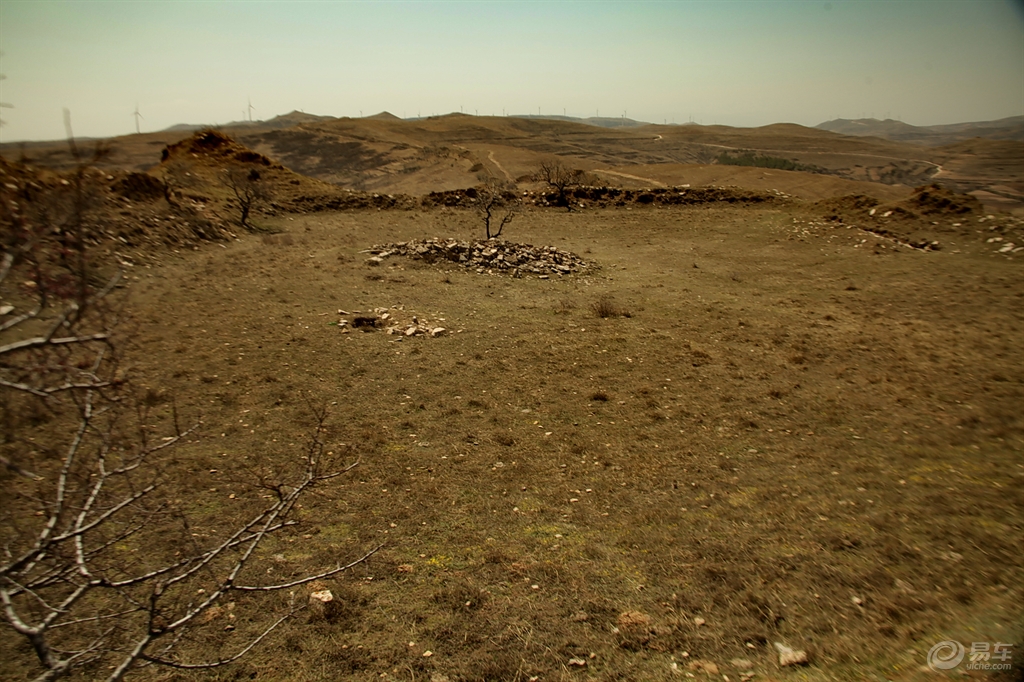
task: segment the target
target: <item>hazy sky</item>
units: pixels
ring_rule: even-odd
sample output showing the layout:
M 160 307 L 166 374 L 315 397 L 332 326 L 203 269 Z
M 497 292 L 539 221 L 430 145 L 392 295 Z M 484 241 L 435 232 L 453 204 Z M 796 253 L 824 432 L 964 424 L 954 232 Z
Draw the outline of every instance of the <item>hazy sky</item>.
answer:
M 834 118 L 889 117 L 920 125 L 994 119 L 1024 113 L 1024 11 L 1020 0 L 786 0 L 622 2 L 506 2 L 219 0 L 0 0 L 0 71 L 8 77 L 0 85 L 0 101 L 14 106 L 0 112 L 7 123 L 0 131 L 2 141 L 63 137 L 62 108 L 70 109 L 77 136 L 107 136 L 134 132 L 134 107 L 143 114 L 142 131 L 155 131 L 177 123 L 221 123 L 241 119 L 251 97 L 254 118 L 268 118 L 294 110 L 333 116 L 369 115 L 385 110 L 404 117 L 464 110 L 471 114 L 530 113 L 621 116 L 654 122 L 694 122 L 755 126 L 784 121 L 812 125 Z

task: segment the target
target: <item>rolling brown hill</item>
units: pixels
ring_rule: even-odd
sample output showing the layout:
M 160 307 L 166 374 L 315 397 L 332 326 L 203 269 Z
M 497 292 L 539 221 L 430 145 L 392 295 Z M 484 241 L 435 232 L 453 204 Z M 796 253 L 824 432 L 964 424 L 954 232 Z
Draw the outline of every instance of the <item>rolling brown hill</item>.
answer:
M 354 190 L 419 195 L 469 187 L 490 176 L 509 181 L 527 181 L 541 162 L 555 158 L 591 173 L 609 186 L 633 187 L 692 184 L 721 184 L 778 191 L 813 200 L 847 194 L 868 194 L 886 202 L 909 194 L 911 188 L 937 181 L 957 191 L 972 191 L 989 206 L 1011 210 L 1021 207 L 1020 198 L 1024 193 L 1024 142 L 987 140 L 967 141 L 936 148 L 878 138 L 852 136 L 791 124 L 775 124 L 757 128 L 687 125 L 604 128 L 576 122 L 538 118 L 484 117 L 455 114 L 405 121 L 385 112 L 368 118 L 334 118 L 294 112 L 265 122 L 237 124 L 222 129 L 250 149 L 270 157 L 296 173 Z M 174 130 L 109 139 L 113 151 L 100 167 L 146 171 L 159 163 L 162 149 L 188 136 L 191 131 Z M 64 142 L 0 144 L 0 152 L 9 158 L 28 157 L 34 164 L 63 169 L 73 165 Z M 801 170 L 789 171 L 721 164 L 723 155 L 748 157 L 759 164 L 786 163 Z
M 820 124 L 816 128 L 846 135 L 861 136 L 872 136 L 890 140 L 933 146 L 940 146 L 975 138 L 1024 141 L 1024 116 L 1014 116 L 992 121 L 959 123 L 955 124 L 927 126 L 916 126 L 892 119 L 878 120 L 873 118 L 852 120 L 844 119 L 837 119 Z

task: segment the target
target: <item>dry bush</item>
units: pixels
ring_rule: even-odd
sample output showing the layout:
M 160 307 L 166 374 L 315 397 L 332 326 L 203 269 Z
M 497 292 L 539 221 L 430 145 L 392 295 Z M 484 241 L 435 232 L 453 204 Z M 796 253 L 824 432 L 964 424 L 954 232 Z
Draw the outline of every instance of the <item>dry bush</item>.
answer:
M 631 312 L 627 309 L 620 307 L 611 297 L 603 296 L 590 305 L 590 309 L 596 316 L 604 319 L 614 317 L 632 317 Z
M 569 314 L 572 310 L 576 308 L 575 302 L 570 299 L 562 299 L 555 310 L 555 314 Z
M 242 227 L 250 231 L 254 229 L 249 219 L 252 211 L 269 202 L 272 195 L 269 185 L 258 169 L 250 168 L 231 167 L 225 170 L 223 182 L 236 199 L 239 212 L 239 222 Z
M 569 198 L 570 190 L 583 184 L 587 178 L 587 174 L 581 169 L 570 169 L 559 161 L 542 162 L 535 176 L 537 180 L 544 182 L 555 192 L 557 204 L 566 207 L 568 211 L 572 211 L 572 203 Z

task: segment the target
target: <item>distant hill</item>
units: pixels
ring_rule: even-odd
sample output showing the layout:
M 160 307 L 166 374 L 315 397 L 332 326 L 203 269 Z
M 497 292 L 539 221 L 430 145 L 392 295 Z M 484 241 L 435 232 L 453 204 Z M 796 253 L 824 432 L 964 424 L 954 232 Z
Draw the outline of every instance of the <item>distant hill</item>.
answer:
M 582 118 L 569 116 L 555 115 L 509 114 L 500 118 L 533 120 L 544 121 L 556 121 L 581 124 L 605 128 L 624 128 L 651 125 L 650 123 L 623 117 L 596 117 Z M 412 117 L 403 119 L 392 119 L 414 122 L 439 119 L 447 117 L 462 117 L 475 118 L 469 114 L 455 112 L 447 115 Z M 476 118 L 499 118 L 495 117 L 477 116 Z M 379 114 L 371 118 L 379 118 L 384 114 Z
M 387 111 L 383 111 L 375 115 L 370 116 L 366 117 L 373 120 L 396 121 L 402 120 L 400 118 L 391 113 Z
M 267 124 L 269 122 L 255 121 L 234 121 L 221 124 L 176 124 L 156 132 L 159 133 L 188 133 L 210 128 L 215 128 L 220 129 L 227 128 L 254 127 Z
M 837 119 L 818 124 L 816 128 L 845 135 L 862 136 L 872 136 L 899 142 L 905 142 L 930 146 L 942 146 L 974 138 L 984 138 L 998 140 L 1024 141 L 1024 116 L 1015 116 L 993 121 L 927 126 L 915 126 L 891 119 L 879 120 L 873 118 L 861 119 Z
M 597 117 L 581 118 L 568 116 L 548 115 L 511 115 L 515 118 L 532 119 L 551 120 L 578 123 L 600 127 L 611 128 L 634 127 L 649 125 L 649 123 L 636 120 L 624 117 Z
M 581 119 L 559 116 L 477 116 L 455 113 L 414 120 L 398 118 L 386 112 L 359 118 L 320 116 L 294 111 L 269 120 L 224 124 L 218 127 L 237 142 L 299 174 L 347 189 L 416 195 L 475 186 L 486 175 L 528 185 L 540 164 L 557 158 L 570 167 L 584 170 L 610 185 L 636 187 L 672 186 L 697 182 L 734 184 L 765 190 L 774 189 L 815 200 L 842 193 L 862 193 L 887 201 L 908 188 L 936 182 L 960 191 L 979 191 L 1017 202 L 1024 194 L 1024 141 L 977 138 L 979 134 L 996 134 L 1019 123 L 1014 119 L 986 124 L 964 124 L 923 129 L 893 121 L 847 121 L 859 134 L 854 135 L 791 124 L 774 124 L 751 129 L 722 126 L 644 124 L 628 118 Z M 97 166 L 108 169 L 147 170 L 159 163 L 163 149 L 191 135 L 180 126 L 174 130 L 128 135 L 110 140 L 113 150 Z M 0 154 L 52 168 L 70 169 L 76 166 L 65 141 L 0 144 Z M 890 139 L 881 134 L 904 135 L 928 132 L 930 145 Z M 751 167 L 729 164 L 735 159 L 751 159 Z M 936 146 L 953 136 L 954 142 Z

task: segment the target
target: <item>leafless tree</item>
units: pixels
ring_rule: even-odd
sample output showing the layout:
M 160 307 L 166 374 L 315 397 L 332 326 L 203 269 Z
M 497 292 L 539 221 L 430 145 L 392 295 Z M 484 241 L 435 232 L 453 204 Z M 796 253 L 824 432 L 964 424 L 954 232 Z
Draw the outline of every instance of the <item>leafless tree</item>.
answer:
M 568 196 L 569 190 L 580 185 L 585 181 L 586 173 L 579 169 L 571 169 L 558 161 L 541 163 L 537 173 L 537 178 L 551 187 L 555 192 L 558 205 L 565 206 L 570 212 L 572 209 L 572 203 Z
M 253 168 L 231 167 L 225 171 L 224 185 L 232 192 L 237 202 L 240 214 L 240 223 L 242 227 L 248 230 L 252 229 L 249 219 L 252 210 L 270 201 L 271 195 L 270 187 L 258 169 Z
M 130 670 L 152 665 L 197 669 L 222 666 L 242 657 L 306 604 L 294 594 L 302 585 L 334 576 L 368 559 L 379 547 L 311 575 L 272 582 L 262 561 L 261 545 L 273 534 L 287 532 L 296 522 L 291 516 L 304 493 L 354 468 L 325 451 L 326 412 L 315 408 L 312 435 L 299 460 L 286 474 L 257 477 L 240 521 L 222 531 L 199 532 L 181 500 L 189 491 L 169 489 L 170 453 L 197 432 L 198 420 L 182 427 L 175 408 L 161 438 L 143 401 L 133 400 L 132 381 L 119 364 L 121 304 L 118 300 L 119 270 L 100 279 L 88 264 L 88 244 L 81 234 L 66 240 L 62 226 L 80 225 L 88 204 L 84 182 L 89 162 L 71 145 L 80 166 L 67 183 L 47 188 L 0 160 L 4 178 L 0 197 L 0 423 L 0 638 L 22 637 L 32 653 L 4 663 L 35 669 L 40 682 L 79 672 L 93 679 L 121 680 Z M 256 616 L 254 627 L 241 626 L 227 653 L 212 660 L 192 661 L 189 653 L 200 639 L 225 630 L 223 622 L 213 622 L 233 599 L 243 605 L 272 592 L 289 593 L 275 615 Z M 48 210 L 30 208 L 43 201 Z
M 484 184 L 476 188 L 476 209 L 484 224 L 486 239 L 499 238 L 505 226 L 511 223 L 518 213 L 520 206 L 520 202 L 514 190 L 514 186 L 505 185 L 492 178 L 487 180 Z M 492 225 L 497 222 L 497 229 L 492 233 Z

